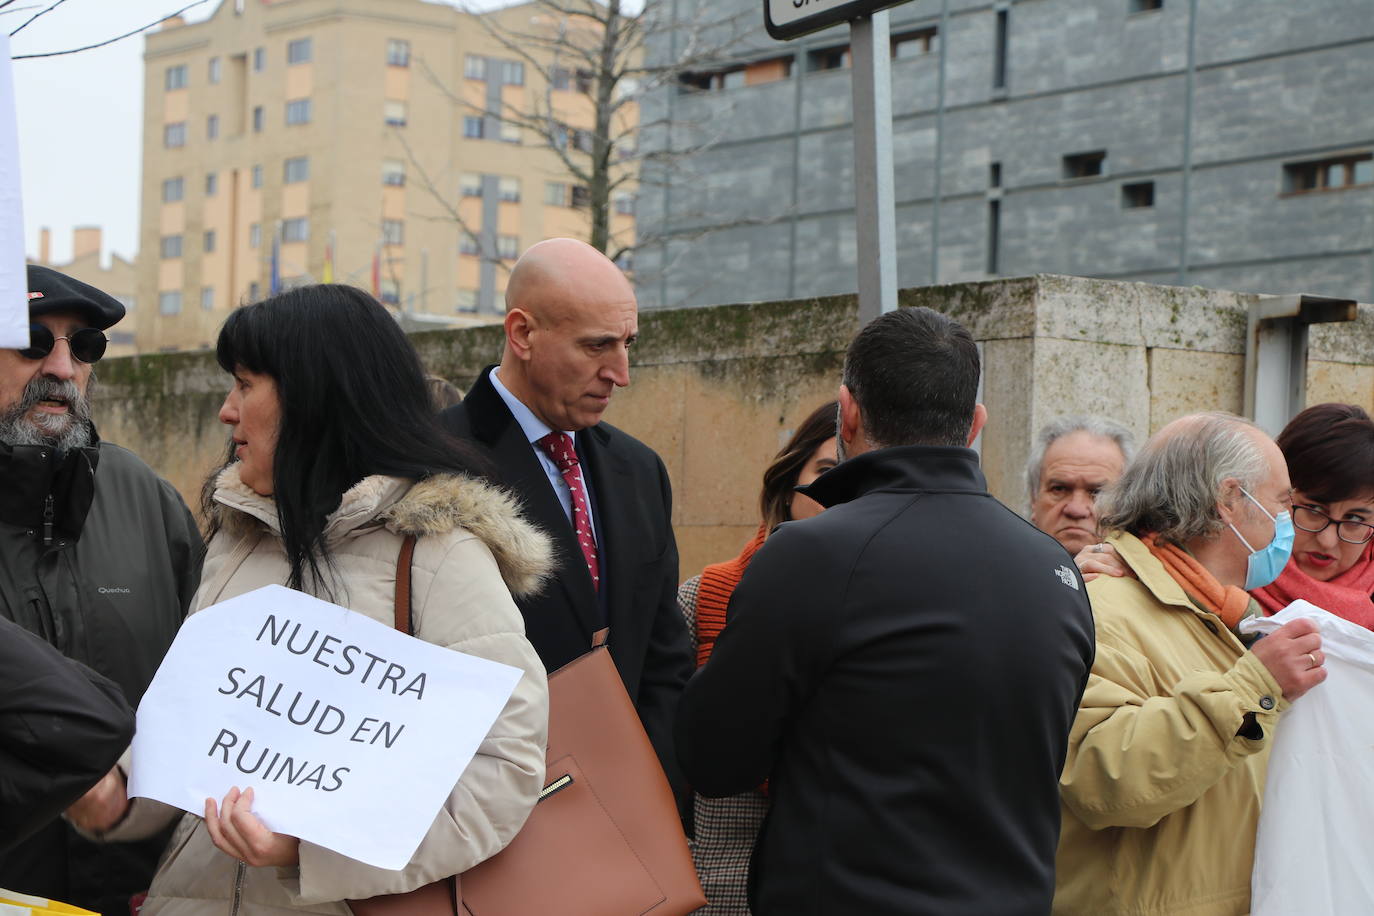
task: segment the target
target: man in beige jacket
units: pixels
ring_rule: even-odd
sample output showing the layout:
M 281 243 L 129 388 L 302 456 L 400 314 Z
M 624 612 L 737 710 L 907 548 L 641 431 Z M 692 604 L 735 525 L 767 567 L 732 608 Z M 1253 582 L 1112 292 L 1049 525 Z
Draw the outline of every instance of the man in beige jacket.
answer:
M 1053 912 L 1065 914 L 1173 914 L 1230 916 L 1249 912 L 1250 874 L 1267 758 L 1274 727 L 1288 704 L 1325 678 L 1319 635 L 1310 621 L 1295 621 L 1248 647 L 1236 629 L 1241 619 L 1257 611 L 1245 590 L 1265 585 L 1283 568 L 1291 544 L 1290 485 L 1284 458 L 1271 439 L 1245 420 L 1225 414 L 1202 414 L 1176 420 L 1154 436 L 1105 499 L 1101 520 L 1109 542 L 1130 570 L 1125 577 L 1100 576 L 1088 585 L 1097 631 L 1097 657 L 1072 731 L 1061 786 L 1063 819 Z

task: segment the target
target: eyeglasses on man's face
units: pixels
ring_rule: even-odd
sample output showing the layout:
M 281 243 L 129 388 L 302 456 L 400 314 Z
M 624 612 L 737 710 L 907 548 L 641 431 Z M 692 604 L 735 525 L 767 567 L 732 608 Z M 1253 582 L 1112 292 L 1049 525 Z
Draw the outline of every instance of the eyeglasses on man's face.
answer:
M 1338 538 L 1347 543 L 1359 545 L 1369 542 L 1374 533 L 1374 526 L 1353 520 L 1339 520 L 1331 518 L 1316 508 L 1296 504 L 1293 510 L 1293 522 L 1296 527 L 1309 533 L 1321 533 L 1331 524 L 1336 524 Z
M 104 355 L 107 345 L 107 338 L 103 332 L 95 328 L 83 328 L 75 330 L 63 337 L 55 337 L 52 331 L 45 325 L 36 322 L 30 324 L 30 346 L 19 350 L 20 355 L 27 359 L 38 360 L 46 358 L 56 345 L 57 340 L 67 340 L 73 357 L 81 362 L 89 364 L 95 363 Z

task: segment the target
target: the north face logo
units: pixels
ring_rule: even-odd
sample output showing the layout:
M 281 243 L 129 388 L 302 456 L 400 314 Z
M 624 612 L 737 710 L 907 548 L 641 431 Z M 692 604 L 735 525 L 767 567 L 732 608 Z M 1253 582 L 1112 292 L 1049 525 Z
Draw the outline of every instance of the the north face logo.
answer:
M 1061 566 L 1054 572 L 1063 584 L 1076 590 L 1080 588 L 1077 577 L 1073 570 L 1066 566 Z

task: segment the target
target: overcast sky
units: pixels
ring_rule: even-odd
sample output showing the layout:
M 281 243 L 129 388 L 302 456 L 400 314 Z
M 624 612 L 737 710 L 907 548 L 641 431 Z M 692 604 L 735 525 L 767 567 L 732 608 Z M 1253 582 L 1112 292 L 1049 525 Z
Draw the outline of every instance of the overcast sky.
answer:
M 26 251 L 36 257 L 40 225 L 53 229 L 53 259 L 62 263 L 70 258 L 72 226 L 102 225 L 106 248 L 131 258 L 137 250 L 139 185 L 141 166 L 142 36 L 134 36 L 106 47 L 77 54 L 13 62 L 20 143 Z M 12 55 L 62 50 L 101 41 L 148 24 L 192 0 L 67 0 L 12 38 Z M 20 0 L 9 9 L 27 9 L 0 15 L 0 25 L 11 32 L 36 12 L 51 5 L 52 0 Z M 212 0 L 186 13 L 189 21 L 207 18 L 219 1 Z

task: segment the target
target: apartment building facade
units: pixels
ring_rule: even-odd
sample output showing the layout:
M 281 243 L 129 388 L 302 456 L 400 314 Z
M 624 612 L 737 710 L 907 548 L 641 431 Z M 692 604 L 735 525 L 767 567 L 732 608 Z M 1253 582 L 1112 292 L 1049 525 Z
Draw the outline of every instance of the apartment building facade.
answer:
M 294 284 L 332 280 L 374 290 L 385 303 L 419 323 L 460 324 L 493 320 L 500 313 L 506 274 L 522 250 L 543 237 L 587 234 L 587 214 L 557 152 L 506 114 L 529 110 L 527 93 L 537 93 L 572 134 L 588 119 L 589 101 L 571 79 L 554 86 L 501 42 L 499 29 L 538 29 L 549 14 L 536 2 L 484 14 L 497 31 L 451 6 L 412 0 L 224 0 L 209 19 L 190 25 L 171 19 L 146 39 L 139 289 L 141 349 L 162 350 L 209 347 L 228 310 Z M 633 236 L 633 217 L 625 205 L 611 224 L 618 238 Z
M 1374 6 L 1367 0 L 1003 0 L 914 0 L 890 11 L 898 285 L 904 287 L 1044 272 L 1276 293 L 1305 292 L 1374 299 L 1374 67 Z M 665 242 L 636 252 L 641 304 L 667 306 L 801 297 L 856 289 L 851 95 L 847 27 L 832 28 L 785 44 L 768 39 L 758 10 L 756 33 L 719 66 L 685 75 L 677 87 L 644 101 L 643 120 L 675 123 L 674 144 L 709 141 L 689 184 L 646 169 L 637 212 L 640 233 Z M 670 60 L 682 49 L 671 33 L 657 43 L 650 62 Z M 722 18 L 757 5 L 750 0 L 711 0 Z M 645 146 L 672 147 L 661 132 L 646 135 Z

